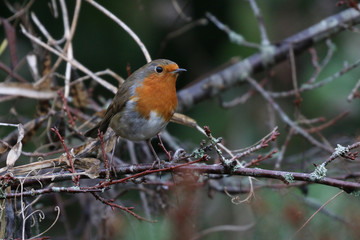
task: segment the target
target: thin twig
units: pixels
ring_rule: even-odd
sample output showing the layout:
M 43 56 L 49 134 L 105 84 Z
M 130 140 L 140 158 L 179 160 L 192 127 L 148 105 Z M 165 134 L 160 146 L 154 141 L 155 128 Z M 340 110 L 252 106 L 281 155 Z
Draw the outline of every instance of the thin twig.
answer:
M 62 12 L 64 31 L 64 37 L 69 43 L 68 48 L 66 52 L 66 56 L 71 60 L 73 59 L 73 51 L 71 38 L 71 33 L 69 23 L 69 19 L 66 4 L 64 0 L 60 0 L 60 5 Z M 64 96 L 66 100 L 69 97 L 70 89 L 71 65 L 68 61 L 66 64 L 65 75 L 65 85 Z
M 32 40 L 39 45 L 46 49 L 70 63 L 76 68 L 92 77 L 93 79 L 112 92 L 115 93 L 117 92 L 117 88 L 110 84 L 106 81 L 100 78 L 94 74 L 94 73 L 74 59 L 69 59 L 69 58 L 40 40 L 41 39 L 37 38 L 29 33 L 27 31 L 22 25 L 20 25 L 22 30 L 23 34 Z
M 219 21 L 215 16 L 208 12 L 207 11 L 206 16 L 211 22 L 212 22 L 221 30 L 225 32 L 228 36 L 231 42 L 248 47 L 255 48 L 259 49 L 260 47 L 258 44 L 252 43 L 245 40 L 242 35 L 239 34 L 232 30 L 226 25 Z
M 328 45 L 328 50 L 326 55 L 321 64 L 319 65 L 316 53 L 316 50 L 313 48 L 310 49 L 310 53 L 312 56 L 312 60 L 313 64 L 315 67 L 315 71 L 307 83 L 309 84 L 313 84 L 317 78 L 318 76 L 328 63 L 332 57 L 335 51 L 335 49 L 334 45 L 331 40 L 332 39 L 327 39 L 326 42 L 327 47 Z
M 272 105 L 274 109 L 279 115 L 284 122 L 288 124 L 291 128 L 295 129 L 297 133 L 301 135 L 311 143 L 316 146 L 320 148 L 329 152 L 332 152 L 332 149 L 321 143 L 314 138 L 303 129 L 294 123 L 280 107 L 272 98 L 269 93 L 262 88 L 255 80 L 249 77 L 247 79 L 249 83 L 255 87 L 261 94 L 266 100 L 266 101 Z
M 355 97 L 360 98 L 360 95 L 358 91 L 360 87 L 360 78 L 352 90 L 347 99 L 349 102 L 353 100 L 354 98 Z
M 280 98 L 292 96 L 302 92 L 315 89 L 323 86 L 339 78 L 346 73 L 356 68 L 360 65 L 360 59 L 356 60 L 353 64 L 345 66 L 343 69 L 329 77 L 328 77 L 321 81 L 313 83 L 314 84 L 304 84 L 297 89 L 298 90 L 294 90 L 279 92 L 269 92 L 269 96 L 276 98 Z
M 317 211 L 313 213 L 311 217 L 291 236 L 290 240 L 291 239 L 293 239 L 313 218 L 317 213 L 323 209 L 323 208 L 337 197 L 343 193 L 345 192 L 343 191 L 341 191 L 335 195 L 323 204 Z
M 150 54 L 149 53 L 145 46 L 137 35 L 133 32 L 131 28 L 130 28 L 122 21 L 111 12 L 109 11 L 98 3 L 92 0 L 85 0 L 99 10 L 115 22 L 127 32 L 134 40 L 138 45 L 142 51 L 144 55 L 147 62 L 150 62 L 151 60 Z
M 107 200 L 103 198 L 94 192 L 91 192 L 94 197 L 101 202 L 109 206 L 114 210 L 114 208 L 117 208 L 126 212 L 130 214 L 139 220 L 140 220 L 152 223 L 157 222 L 155 221 L 146 219 L 146 218 L 140 216 L 132 211 L 133 207 L 124 207 L 114 203 L 110 200 Z
M 71 113 L 70 112 L 67 102 L 67 98 L 64 95 L 62 91 L 58 91 L 58 94 L 63 102 L 63 108 L 66 112 L 69 120 L 69 122 L 71 125 L 71 126 L 75 127 L 75 122 L 73 117 Z
M 249 0 L 251 7 L 257 19 L 259 28 L 260 30 L 261 40 L 261 44 L 264 45 L 269 45 L 270 43 L 267 32 L 266 31 L 263 18 L 261 14 L 260 10 L 257 5 L 255 0 Z
M 59 131 L 56 126 L 55 126 L 50 129 L 54 132 L 55 132 L 62 144 L 66 153 L 68 161 L 69 161 L 69 166 L 70 164 L 71 169 L 69 170 L 70 172 L 75 174 L 76 172 L 75 168 L 74 167 L 74 163 L 72 159 L 72 157 L 65 143 L 63 138 L 59 132 Z M 73 181 L 78 187 L 79 185 L 79 181 L 80 177 L 76 175 L 75 175 L 73 179 Z
M 312 133 L 317 132 L 324 130 L 324 129 L 334 125 L 334 124 L 342 119 L 348 115 L 349 115 L 350 111 L 348 111 L 341 113 L 341 114 L 325 123 L 319 126 L 311 128 L 306 130 L 308 133 Z

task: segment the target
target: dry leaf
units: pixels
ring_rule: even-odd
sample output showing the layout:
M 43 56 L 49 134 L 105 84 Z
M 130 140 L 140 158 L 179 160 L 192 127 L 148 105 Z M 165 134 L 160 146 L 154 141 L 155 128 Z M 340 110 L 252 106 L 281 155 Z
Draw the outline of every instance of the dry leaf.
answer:
M 51 55 L 49 51 L 45 50 L 44 53 L 44 54 L 41 59 L 41 63 L 43 64 L 42 73 L 42 77 L 44 77 L 46 78 L 42 81 L 35 84 L 40 90 L 50 90 L 53 82 L 53 79 L 50 73 L 51 69 Z
M 30 72 L 34 80 L 36 80 L 40 78 L 39 75 L 38 68 L 37 59 L 35 54 L 31 53 L 32 54 L 28 54 L 26 57 L 27 62 L 29 67 Z
M 69 167 L 70 163 L 69 161 L 66 153 L 63 153 L 59 158 L 59 164 L 66 163 L 66 165 L 68 165 Z
M 8 149 L 8 146 L 1 142 L 0 143 L 0 154 L 1 154 L 5 153 Z
M 8 154 L 7 157 L 6 163 L 8 167 L 13 167 L 16 161 L 20 156 L 22 151 L 22 144 L 23 143 L 19 142 L 15 144 Z
M 76 158 L 74 164 L 77 168 L 84 170 L 87 176 L 92 179 L 96 178 L 99 176 L 101 160 L 94 158 Z
M 22 124 L 18 124 L 18 137 L 17 142 L 13 147 L 8 154 L 7 158 L 6 163 L 8 167 L 13 167 L 15 163 L 20 156 L 22 151 L 22 144 L 21 140 L 23 139 L 24 135 L 24 129 Z
M 70 91 L 70 95 L 71 94 L 74 106 L 78 108 L 85 108 L 88 104 L 88 97 L 89 99 L 88 93 L 85 86 L 83 82 L 78 82 L 78 83 L 71 85 Z M 79 78 L 79 75 L 76 70 L 72 69 L 71 74 L 71 81 L 73 81 L 78 78 Z
M 105 147 L 105 152 L 107 153 L 111 152 L 114 147 L 115 147 L 115 143 L 117 139 L 118 138 L 114 135 L 110 137 L 109 141 L 107 141 L 104 143 Z

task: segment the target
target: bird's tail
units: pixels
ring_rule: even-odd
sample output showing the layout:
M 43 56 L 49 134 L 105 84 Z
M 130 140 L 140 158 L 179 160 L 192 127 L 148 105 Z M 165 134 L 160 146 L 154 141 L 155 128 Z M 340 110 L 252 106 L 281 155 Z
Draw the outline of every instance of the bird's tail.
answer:
M 109 125 L 109 121 L 104 121 L 104 120 L 100 122 L 95 126 L 89 130 L 83 135 L 86 137 L 97 138 L 99 131 L 97 130 L 99 130 L 105 134 L 106 131 Z

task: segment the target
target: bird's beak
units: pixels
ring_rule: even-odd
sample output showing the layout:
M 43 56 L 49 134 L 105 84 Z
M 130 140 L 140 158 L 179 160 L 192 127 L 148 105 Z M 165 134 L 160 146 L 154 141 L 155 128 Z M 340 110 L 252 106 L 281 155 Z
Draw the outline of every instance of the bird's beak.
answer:
M 188 70 L 181 68 L 179 68 L 173 71 L 171 72 L 174 73 L 184 72 Z

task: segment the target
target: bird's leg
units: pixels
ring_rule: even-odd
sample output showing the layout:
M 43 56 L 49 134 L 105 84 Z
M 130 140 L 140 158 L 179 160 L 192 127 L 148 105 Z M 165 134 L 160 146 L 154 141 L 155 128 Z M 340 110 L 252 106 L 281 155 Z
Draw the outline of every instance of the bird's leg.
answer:
M 114 154 L 117 143 L 119 138 L 117 136 L 115 142 L 114 140 L 114 145 L 112 151 L 110 162 L 110 168 L 113 172 L 114 176 L 117 177 L 117 176 L 114 164 Z
M 117 138 L 114 143 L 114 145 L 112 151 L 110 162 L 110 166 L 113 166 L 113 162 L 114 154 L 117 142 Z
M 170 153 L 168 152 L 163 143 L 159 133 L 157 135 L 159 142 L 158 146 L 159 145 L 160 146 L 167 156 L 169 161 L 173 160 L 172 159 L 172 157 Z
M 150 139 L 146 140 L 146 141 L 153 154 L 156 159 L 156 160 L 153 165 L 153 167 L 155 163 L 156 165 L 156 161 L 158 163 L 158 167 L 161 168 L 161 161 L 159 157 L 157 155 L 151 143 L 151 139 Z

